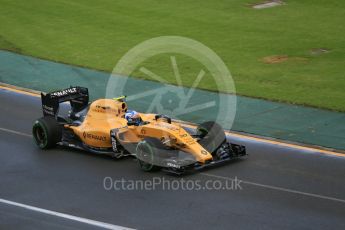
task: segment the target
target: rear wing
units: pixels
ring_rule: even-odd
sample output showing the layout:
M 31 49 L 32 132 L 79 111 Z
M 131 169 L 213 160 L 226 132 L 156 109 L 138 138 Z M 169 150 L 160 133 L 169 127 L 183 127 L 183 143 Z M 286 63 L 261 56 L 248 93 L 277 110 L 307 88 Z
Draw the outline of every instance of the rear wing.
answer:
M 59 111 L 60 102 L 61 103 L 66 102 L 70 102 L 71 108 L 72 108 L 72 112 L 78 112 L 85 108 L 88 105 L 89 99 L 88 89 L 84 87 L 75 86 L 77 87 L 72 87 L 65 89 L 52 92 L 48 93 L 41 93 L 42 109 L 44 117 L 45 116 L 49 116 L 56 117 Z

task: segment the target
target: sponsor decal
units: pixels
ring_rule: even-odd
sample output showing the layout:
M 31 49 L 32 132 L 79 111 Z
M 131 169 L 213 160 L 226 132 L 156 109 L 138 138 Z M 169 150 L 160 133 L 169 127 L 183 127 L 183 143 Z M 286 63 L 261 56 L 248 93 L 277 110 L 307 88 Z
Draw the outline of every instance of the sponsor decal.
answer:
M 182 167 L 178 165 L 170 162 L 168 162 L 167 165 L 169 167 L 178 168 L 178 169 Z
M 42 107 L 44 114 L 48 114 L 54 116 L 55 115 L 54 112 L 54 108 L 52 107 L 50 107 L 46 105 L 42 105 Z
M 55 115 L 54 112 L 45 110 L 44 108 L 43 110 L 45 115 L 46 114 L 50 114 L 48 115 L 54 116 Z
M 97 108 L 92 111 L 104 113 L 107 112 L 115 113 L 119 113 L 121 112 L 117 109 L 112 108 L 109 106 L 104 106 L 96 105 L 95 107 Z
M 53 111 L 53 107 L 50 107 L 46 105 L 43 105 L 43 109 L 50 111 Z
M 163 122 L 161 123 L 156 123 L 155 126 L 157 126 L 168 129 L 173 131 L 177 131 L 181 129 L 178 127 L 176 127 L 168 123 Z
M 70 94 L 74 94 L 77 93 L 77 88 L 75 87 L 67 89 L 59 91 L 58 91 L 51 93 L 51 96 L 54 97 L 60 97 L 65 96 Z
M 112 148 L 114 152 L 119 152 L 117 146 L 117 141 L 115 137 L 113 135 L 111 138 L 112 144 Z
M 208 152 L 205 150 L 201 150 L 201 153 L 204 155 L 208 155 Z
M 104 136 L 97 135 L 89 133 L 83 132 L 83 137 L 86 139 L 92 139 L 100 141 L 106 141 L 106 137 Z

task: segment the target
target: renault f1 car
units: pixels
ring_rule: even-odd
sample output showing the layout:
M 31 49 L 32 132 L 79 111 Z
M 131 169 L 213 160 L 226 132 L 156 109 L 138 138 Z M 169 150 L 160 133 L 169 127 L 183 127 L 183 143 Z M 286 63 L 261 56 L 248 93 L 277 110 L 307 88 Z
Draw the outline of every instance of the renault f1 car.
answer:
M 220 164 L 246 155 L 246 150 L 244 146 L 229 143 L 221 126 L 214 122 L 206 122 L 199 125 L 196 129 L 184 125 L 164 115 L 137 113 L 135 119 L 128 119 L 127 115 L 134 115 L 127 107 L 124 97 L 109 99 L 98 99 L 89 104 L 89 96 L 88 89 L 83 87 L 71 87 L 67 89 L 41 94 L 43 117 L 36 120 L 33 125 L 32 131 L 34 139 L 39 148 L 48 149 L 58 145 L 84 150 L 98 154 L 107 154 L 117 159 L 128 156 L 134 156 L 138 161 L 140 168 L 145 171 L 159 169 L 178 174 Z M 70 109 L 67 115 L 62 115 L 59 111 L 62 103 L 69 104 Z

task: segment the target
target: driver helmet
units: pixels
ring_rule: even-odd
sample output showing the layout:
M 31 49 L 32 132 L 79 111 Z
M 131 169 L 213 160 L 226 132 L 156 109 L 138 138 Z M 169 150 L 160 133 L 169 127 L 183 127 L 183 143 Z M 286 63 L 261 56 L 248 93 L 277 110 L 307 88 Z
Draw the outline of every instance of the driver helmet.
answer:
M 128 122 L 133 123 L 137 125 L 139 125 L 141 122 L 141 118 L 138 112 L 137 112 L 133 110 L 128 110 L 125 115 L 125 118 Z

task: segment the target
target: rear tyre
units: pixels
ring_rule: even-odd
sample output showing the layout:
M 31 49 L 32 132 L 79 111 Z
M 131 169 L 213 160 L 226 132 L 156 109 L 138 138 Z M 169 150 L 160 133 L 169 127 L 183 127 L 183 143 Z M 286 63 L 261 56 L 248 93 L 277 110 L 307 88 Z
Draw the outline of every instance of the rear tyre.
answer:
M 201 139 L 198 143 L 203 146 L 208 152 L 212 153 L 219 148 L 219 146 L 225 142 L 226 140 L 226 136 L 224 130 L 218 123 L 212 121 L 208 121 L 201 124 L 197 127 L 197 134 Z
M 160 170 L 160 166 L 155 165 L 157 155 L 157 151 L 160 147 L 161 149 L 163 145 L 159 140 L 152 138 L 145 138 L 145 139 L 137 144 L 136 151 L 136 156 L 138 160 L 139 166 L 142 170 L 147 172 Z
M 61 128 L 58 123 L 54 118 L 50 117 L 42 117 L 35 121 L 33 125 L 32 132 L 35 142 L 39 148 L 44 149 L 48 149 L 54 147 L 61 139 Z

